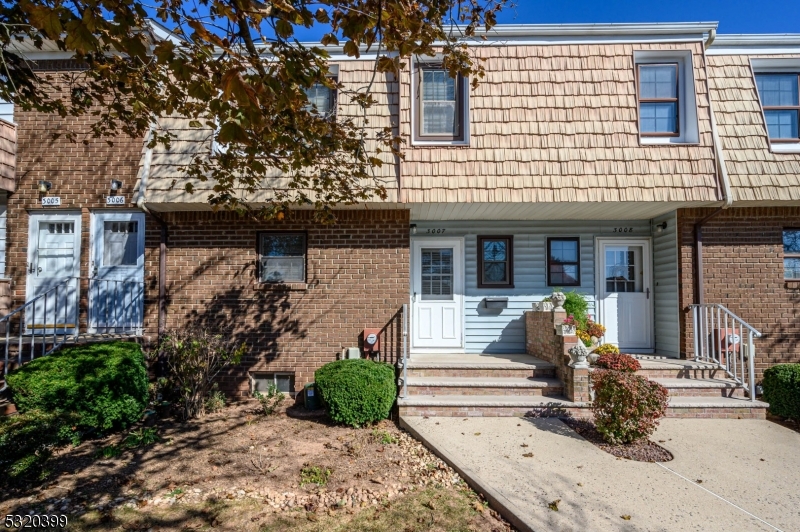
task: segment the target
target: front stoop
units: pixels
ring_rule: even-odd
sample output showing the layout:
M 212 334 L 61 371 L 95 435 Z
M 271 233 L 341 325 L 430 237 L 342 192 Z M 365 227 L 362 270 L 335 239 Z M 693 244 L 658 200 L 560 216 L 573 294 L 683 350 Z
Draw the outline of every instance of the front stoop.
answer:
M 400 416 L 452 417 L 557 416 L 568 415 L 583 418 L 591 417 L 591 403 L 569 400 L 563 382 L 556 377 L 556 365 L 529 355 L 424 355 L 413 355 L 408 361 L 407 376 L 407 397 L 398 399 Z M 691 361 L 666 359 L 640 359 L 642 367 L 639 374 L 665 386 L 670 394 L 667 417 L 684 418 L 718 418 L 765 419 L 768 405 L 760 401 L 753 402 L 746 398 L 742 387 L 727 377 L 724 371 L 713 365 Z M 398 382 L 402 391 L 402 365 Z

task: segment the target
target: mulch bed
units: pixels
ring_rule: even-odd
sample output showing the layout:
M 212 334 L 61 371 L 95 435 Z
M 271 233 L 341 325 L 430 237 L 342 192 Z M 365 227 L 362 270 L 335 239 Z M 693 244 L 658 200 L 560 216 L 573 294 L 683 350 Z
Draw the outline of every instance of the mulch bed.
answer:
M 645 439 L 629 444 L 612 445 L 606 442 L 591 421 L 572 418 L 563 418 L 562 421 L 581 436 L 599 448 L 617 457 L 642 462 L 667 462 L 673 460 L 673 455 L 667 450 L 656 443 Z

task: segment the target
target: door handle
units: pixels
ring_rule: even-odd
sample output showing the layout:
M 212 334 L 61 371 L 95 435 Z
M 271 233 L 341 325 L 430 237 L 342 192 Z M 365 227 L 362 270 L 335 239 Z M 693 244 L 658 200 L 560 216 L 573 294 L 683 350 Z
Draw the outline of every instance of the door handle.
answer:
M 650 291 L 650 290 L 648 287 L 646 290 L 646 298 L 649 299 Z
M 413 292 L 412 298 L 412 302 L 415 302 L 416 300 L 416 292 Z
M 40 274 L 42 271 L 42 267 L 38 267 L 37 270 L 37 274 Z
M 26 264 L 28 264 L 28 269 L 27 267 L 28 273 L 34 273 L 34 264 L 31 262 L 30 262 Z

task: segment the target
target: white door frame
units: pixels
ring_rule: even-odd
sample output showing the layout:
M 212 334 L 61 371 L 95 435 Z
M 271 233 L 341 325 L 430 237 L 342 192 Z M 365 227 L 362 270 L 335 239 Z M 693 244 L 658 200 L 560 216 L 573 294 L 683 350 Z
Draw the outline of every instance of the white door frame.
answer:
M 623 238 L 597 237 L 595 243 L 595 267 L 596 305 L 597 319 L 599 323 L 605 324 L 607 320 L 604 307 L 605 282 L 604 273 L 605 260 L 604 245 L 643 245 L 642 257 L 643 265 L 643 291 L 648 292 L 646 309 L 648 314 L 646 321 L 649 331 L 650 346 L 639 348 L 622 348 L 628 353 L 654 353 L 655 347 L 653 270 L 652 249 L 652 237 Z
M 25 302 L 33 300 L 35 277 L 33 273 L 38 263 L 39 241 L 39 223 L 43 221 L 69 221 L 75 224 L 74 236 L 75 240 L 73 251 L 73 277 L 80 277 L 80 264 L 82 233 L 82 214 L 74 210 L 62 211 L 49 210 L 45 212 L 35 211 L 29 213 L 28 222 L 28 238 L 26 272 L 26 291 Z M 75 300 L 75 328 L 58 329 L 58 334 L 65 332 L 70 334 L 78 328 L 79 315 L 80 287 L 80 280 L 74 282 L 76 291 Z M 52 329 L 46 333 L 51 334 Z M 28 311 L 24 315 L 29 316 Z
M 98 245 L 103 242 L 103 228 L 98 223 L 98 217 L 102 217 L 103 222 L 108 221 L 139 221 L 139 230 L 137 236 L 137 248 L 143 251 L 138 255 L 136 269 L 142 273 L 141 279 L 136 282 L 144 282 L 145 221 L 144 212 L 136 210 L 97 210 L 90 213 L 89 262 L 89 277 L 90 288 L 87 299 L 88 309 L 88 333 L 100 332 L 105 327 L 99 327 L 99 323 L 93 303 L 91 280 L 96 278 Z M 140 299 L 142 307 L 138 313 L 143 322 L 143 293 Z M 138 331 L 144 323 L 139 323 Z
M 409 299 L 409 307 L 411 311 L 409 353 L 464 353 L 465 345 L 465 316 L 464 305 L 465 283 L 465 272 L 464 237 L 411 237 L 410 256 L 411 262 L 410 273 L 411 277 Z M 415 345 L 414 319 L 416 310 L 414 296 L 417 281 L 418 269 L 417 263 L 420 251 L 423 247 L 450 247 L 454 248 L 453 302 L 459 313 L 460 341 L 460 346 L 443 348 L 429 347 L 419 347 Z

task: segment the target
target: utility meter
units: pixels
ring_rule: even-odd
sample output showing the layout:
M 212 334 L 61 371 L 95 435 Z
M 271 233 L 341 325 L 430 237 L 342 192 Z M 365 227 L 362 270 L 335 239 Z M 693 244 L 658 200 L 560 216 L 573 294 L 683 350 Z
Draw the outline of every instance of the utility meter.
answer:
M 381 330 L 377 328 L 366 328 L 363 333 L 363 351 L 367 354 L 373 355 L 381 351 L 380 342 L 380 338 Z

